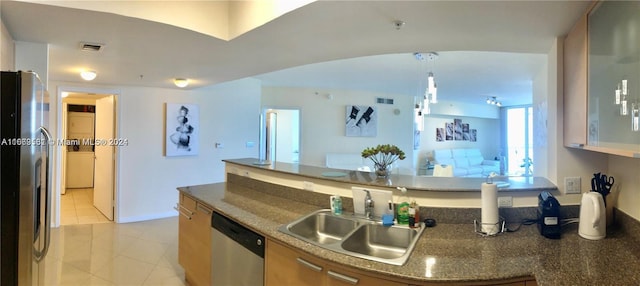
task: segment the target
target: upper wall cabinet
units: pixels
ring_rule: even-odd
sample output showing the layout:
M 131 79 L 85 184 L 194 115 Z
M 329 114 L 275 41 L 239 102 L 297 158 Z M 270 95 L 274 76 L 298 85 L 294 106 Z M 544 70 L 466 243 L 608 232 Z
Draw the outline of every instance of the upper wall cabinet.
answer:
M 568 147 L 582 147 L 586 145 L 587 141 L 587 73 L 587 16 L 584 14 L 564 40 L 564 51 L 563 55 L 564 63 L 563 75 L 564 79 L 564 145 Z
M 565 146 L 574 147 L 616 155 L 640 158 L 640 1 L 603 1 L 594 6 L 588 14 L 580 20 L 566 38 L 564 44 L 564 92 Z

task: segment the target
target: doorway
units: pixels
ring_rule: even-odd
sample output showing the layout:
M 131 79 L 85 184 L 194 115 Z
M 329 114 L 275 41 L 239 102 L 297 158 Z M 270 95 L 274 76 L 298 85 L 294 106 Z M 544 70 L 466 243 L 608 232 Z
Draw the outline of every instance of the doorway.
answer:
M 300 163 L 300 109 L 294 108 L 264 108 L 261 117 L 263 121 L 261 125 L 260 139 L 261 145 L 261 159 L 265 159 L 269 161 L 274 161 L 290 163 Z
M 58 183 L 55 193 L 56 203 L 55 225 L 106 223 L 114 221 L 116 204 L 115 195 L 115 188 L 116 148 L 108 142 L 115 139 L 116 122 L 115 109 L 116 94 L 107 92 L 66 89 L 61 89 L 58 100 L 58 136 L 64 144 L 59 144 L 59 150 L 56 165 L 59 166 L 57 175 Z
M 513 176 L 533 176 L 533 163 L 531 158 L 533 158 L 533 110 L 531 106 L 523 106 L 521 107 L 511 107 L 506 109 L 507 143 L 507 167 L 508 175 Z

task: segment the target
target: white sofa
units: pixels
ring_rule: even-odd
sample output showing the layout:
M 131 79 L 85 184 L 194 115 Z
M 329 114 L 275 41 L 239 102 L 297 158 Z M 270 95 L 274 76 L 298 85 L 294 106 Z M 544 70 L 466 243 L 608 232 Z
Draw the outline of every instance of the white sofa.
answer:
M 454 177 L 481 177 L 486 176 L 492 172 L 500 173 L 500 162 L 492 160 L 485 160 L 479 149 L 471 148 L 469 149 L 439 149 L 433 151 L 433 157 L 436 164 L 449 165 L 453 165 L 453 173 Z
M 327 153 L 325 163 L 326 167 L 330 168 L 348 170 L 371 171 L 371 164 L 369 159 L 362 158 L 361 154 L 353 153 Z

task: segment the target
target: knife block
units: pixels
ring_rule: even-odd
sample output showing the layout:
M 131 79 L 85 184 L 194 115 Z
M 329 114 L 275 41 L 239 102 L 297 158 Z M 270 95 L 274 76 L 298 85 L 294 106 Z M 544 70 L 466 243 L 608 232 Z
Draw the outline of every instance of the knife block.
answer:
M 616 201 L 616 197 L 613 195 L 618 193 L 616 192 L 611 192 L 610 194 L 605 197 L 606 205 L 606 226 L 608 227 L 612 225 L 615 221 L 613 209 L 614 206 Z

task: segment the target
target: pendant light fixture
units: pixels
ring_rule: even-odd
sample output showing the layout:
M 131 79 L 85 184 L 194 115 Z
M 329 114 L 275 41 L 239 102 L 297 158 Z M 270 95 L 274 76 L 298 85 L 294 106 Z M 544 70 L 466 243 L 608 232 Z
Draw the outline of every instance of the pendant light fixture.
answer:
M 433 68 L 435 60 L 438 58 L 438 54 L 434 52 L 428 52 L 430 53 L 426 53 L 425 58 L 429 64 L 430 62 L 431 64 L 430 71 L 429 71 L 427 79 L 428 83 L 427 92 L 427 99 L 429 99 L 430 103 L 434 103 L 433 104 L 437 103 L 437 86 L 433 72 Z
M 427 66 L 428 73 L 426 73 L 426 86 L 423 87 L 424 92 L 422 93 L 419 92 L 419 98 L 417 106 L 419 105 L 420 113 L 421 115 L 430 114 L 430 104 L 435 104 L 438 102 L 437 95 L 437 85 L 433 71 L 433 65 L 434 61 L 438 58 L 438 54 L 434 52 L 430 52 L 428 53 L 414 53 L 414 57 L 419 61 L 423 63 L 422 66 Z M 424 79 L 425 70 L 420 70 L 420 78 Z M 421 80 L 419 80 L 419 87 Z M 421 90 L 420 86 L 419 90 Z

